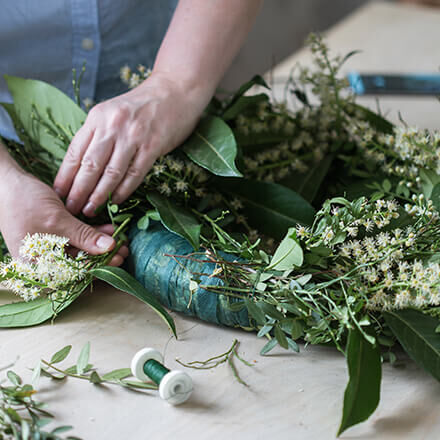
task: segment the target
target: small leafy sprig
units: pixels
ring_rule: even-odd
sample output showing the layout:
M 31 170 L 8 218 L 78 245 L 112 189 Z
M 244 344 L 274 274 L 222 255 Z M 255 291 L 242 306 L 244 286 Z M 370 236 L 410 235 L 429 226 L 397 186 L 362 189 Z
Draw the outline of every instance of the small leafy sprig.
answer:
M 73 346 L 68 345 L 59 350 L 51 357 L 49 361 L 41 359 L 33 371 L 33 383 L 37 383 L 41 375 L 60 381 L 64 380 L 69 377 L 87 381 L 96 385 L 115 385 L 134 390 L 157 390 L 157 385 L 152 382 L 141 382 L 136 380 L 128 379 L 132 375 L 131 368 L 119 368 L 103 374 L 100 374 L 93 365 L 89 363 L 90 353 L 90 342 L 87 342 L 82 348 L 75 364 L 67 368 L 63 368 L 58 365 L 68 357 Z
M 46 409 L 47 405 L 34 399 L 36 391 L 32 384 L 24 384 L 21 377 L 11 370 L 7 372 L 9 384 L 5 385 L 0 385 L 0 440 L 9 440 L 81 440 L 75 436 L 61 437 L 61 434 L 71 429 L 71 426 L 59 426 L 47 432 L 44 428 L 55 417 Z

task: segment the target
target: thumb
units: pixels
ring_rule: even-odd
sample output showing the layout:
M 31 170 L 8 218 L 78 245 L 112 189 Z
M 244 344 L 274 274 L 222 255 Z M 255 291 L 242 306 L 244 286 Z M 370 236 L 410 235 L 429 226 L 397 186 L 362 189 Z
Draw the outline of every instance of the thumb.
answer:
M 69 214 L 67 214 L 62 223 L 62 234 L 69 238 L 69 244 L 76 248 L 84 251 L 92 255 L 97 255 L 105 253 L 113 249 L 115 245 L 115 241 L 111 236 L 99 231 L 87 224 L 82 222 Z

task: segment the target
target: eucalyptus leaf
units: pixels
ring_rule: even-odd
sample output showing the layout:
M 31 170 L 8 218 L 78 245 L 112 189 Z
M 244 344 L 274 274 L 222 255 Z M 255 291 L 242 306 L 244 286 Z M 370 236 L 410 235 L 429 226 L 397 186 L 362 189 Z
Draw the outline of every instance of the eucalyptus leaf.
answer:
M 83 347 L 78 358 L 77 365 L 76 363 L 77 369 L 77 374 L 81 376 L 84 372 L 84 370 L 88 364 L 89 359 L 90 355 L 90 342 L 87 342 Z
M 251 316 L 258 324 L 263 325 L 264 325 L 265 321 L 265 315 L 261 308 L 252 300 L 247 298 L 244 301 L 246 305 L 248 312 Z
M 269 340 L 263 347 L 260 352 L 260 355 L 264 355 L 271 351 L 278 343 L 277 339 L 273 338 L 274 339 Z
M 190 137 L 185 142 L 182 147 L 183 150 L 192 161 L 216 175 L 228 177 L 241 177 L 242 175 L 236 167 L 235 162 L 237 151 L 237 147 L 233 132 L 227 124 L 220 118 L 212 116 L 208 116 L 202 119 Z
M 378 346 L 374 346 L 368 342 L 366 340 L 357 328 L 350 330 L 348 339 L 347 350 L 347 360 L 349 379 L 344 396 L 343 414 L 341 423 L 339 428 L 338 435 L 342 434 L 345 430 L 354 425 L 366 420 L 374 412 L 378 405 L 380 398 L 381 372 L 381 358 Z
M 288 342 L 286 336 L 279 326 L 277 324 L 274 328 L 274 333 L 275 337 L 279 344 L 282 348 L 286 349 L 289 347 Z
M 183 208 L 174 204 L 167 198 L 155 193 L 149 193 L 147 196 L 148 201 L 156 208 L 160 215 L 161 222 L 169 231 L 174 233 L 189 241 L 195 250 L 199 249 L 201 225 L 194 216 Z
M 62 132 L 65 136 L 71 140 L 73 136 L 79 129 L 85 121 L 87 114 L 72 100 L 66 95 L 55 87 L 42 81 L 27 79 L 6 75 L 4 77 L 13 99 L 15 115 L 20 121 L 23 127 L 30 138 L 58 159 L 63 159 L 65 153 L 65 149 L 59 145 L 59 139 L 50 133 L 45 126 L 37 122 L 33 117 L 36 109 L 42 120 L 56 132 Z M 49 109 L 53 118 L 56 122 L 56 126 L 47 113 Z
M 72 345 L 67 345 L 57 352 L 51 357 L 50 363 L 52 364 L 59 363 L 66 359 L 70 352 L 72 348 Z
M 238 197 L 243 201 L 244 207 L 243 211 L 249 223 L 263 233 L 272 237 L 279 239 L 283 237 L 287 229 L 298 224 L 310 225 L 313 221 L 315 212 L 312 206 L 303 198 L 295 192 L 279 184 L 248 180 L 246 179 L 225 179 L 221 181 L 221 187 L 225 192 Z
M 172 318 L 159 302 L 134 278 L 124 270 L 118 267 L 105 266 L 100 268 L 93 269 L 89 272 L 99 279 L 106 282 L 116 288 L 132 295 L 149 305 L 167 324 L 177 339 L 176 328 Z
M 427 371 L 440 382 L 440 334 L 436 333 L 436 329 L 439 324 L 439 320 L 414 309 L 407 309 L 403 310 L 383 312 L 386 322 L 404 349 L 415 362 Z
M 129 368 L 120 368 L 122 369 L 117 369 L 103 375 L 102 374 L 102 379 L 106 381 L 119 380 L 124 379 L 132 375 L 131 369 Z

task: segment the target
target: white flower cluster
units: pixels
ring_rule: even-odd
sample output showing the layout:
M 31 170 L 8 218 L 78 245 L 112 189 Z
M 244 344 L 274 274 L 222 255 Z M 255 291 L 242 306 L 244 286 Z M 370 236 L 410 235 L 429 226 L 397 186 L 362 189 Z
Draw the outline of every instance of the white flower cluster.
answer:
M 189 160 L 177 158 L 173 153 L 159 158 L 153 166 L 152 170 L 148 173 L 145 179 L 147 186 L 156 188 L 162 194 L 168 197 L 181 193 L 191 192 L 197 197 L 202 197 L 206 194 L 206 190 L 202 185 L 208 180 L 209 176 L 205 170 Z
M 0 275 L 5 287 L 11 290 L 26 301 L 32 300 L 45 293 L 53 300 L 61 301 L 65 299 L 73 285 L 84 278 L 86 274 L 87 255 L 81 252 L 74 258 L 66 254 L 65 249 L 69 239 L 55 235 L 38 233 L 31 235 L 27 235 L 24 239 L 20 251 L 20 258 L 11 260 L 0 264 Z
M 421 184 L 420 170 L 425 169 L 431 170 L 440 175 L 440 131 L 432 131 L 422 130 L 412 127 L 395 127 L 392 135 L 379 134 L 372 128 L 368 122 L 358 122 L 352 124 L 348 124 L 347 127 L 365 158 L 379 165 L 384 172 L 391 176 L 396 176 L 402 179 L 400 184 L 410 188 L 420 188 Z
M 136 71 L 132 71 L 130 67 L 126 65 L 120 69 L 120 77 L 123 83 L 127 85 L 130 88 L 135 88 L 151 75 L 151 69 L 147 69 L 144 65 L 139 64 Z

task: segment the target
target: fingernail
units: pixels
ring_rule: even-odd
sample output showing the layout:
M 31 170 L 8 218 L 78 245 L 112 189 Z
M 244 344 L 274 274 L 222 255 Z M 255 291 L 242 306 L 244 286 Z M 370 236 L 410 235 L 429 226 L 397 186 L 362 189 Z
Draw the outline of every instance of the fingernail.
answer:
M 66 203 L 66 207 L 70 212 L 74 212 L 76 209 L 76 202 L 74 200 L 70 199 L 68 199 Z
M 95 206 L 92 202 L 88 202 L 85 207 L 84 206 L 83 213 L 87 216 L 94 216 L 95 214 L 96 207 Z
M 112 245 L 114 241 L 112 238 L 106 235 L 102 235 L 97 239 L 96 243 L 98 247 L 104 251 L 108 251 Z

